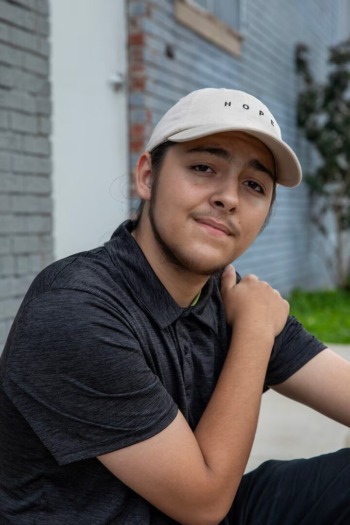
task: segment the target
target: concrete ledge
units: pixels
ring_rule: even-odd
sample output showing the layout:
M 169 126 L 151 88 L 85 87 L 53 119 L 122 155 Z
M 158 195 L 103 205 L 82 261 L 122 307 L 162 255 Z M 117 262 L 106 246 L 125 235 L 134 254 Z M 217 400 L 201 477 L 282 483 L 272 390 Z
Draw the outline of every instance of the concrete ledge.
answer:
M 307 407 L 291 400 L 273 391 L 265 392 L 263 397 L 258 428 L 250 459 L 247 466 L 246 471 L 250 471 L 265 461 L 271 459 L 293 459 L 305 457 L 310 457 L 333 451 L 350 446 L 350 432 L 349 428 L 335 422 Z M 350 346 L 344 345 L 334 345 L 330 344 L 329 347 L 350 361 Z

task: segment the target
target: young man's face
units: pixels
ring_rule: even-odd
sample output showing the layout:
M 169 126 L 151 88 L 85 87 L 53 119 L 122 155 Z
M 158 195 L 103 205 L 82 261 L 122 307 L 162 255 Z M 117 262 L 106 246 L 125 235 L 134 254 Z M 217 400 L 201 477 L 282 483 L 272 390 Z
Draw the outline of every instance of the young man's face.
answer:
M 221 269 L 241 255 L 254 240 L 260 231 L 269 212 L 274 187 L 275 165 L 272 154 L 265 145 L 256 138 L 240 132 L 226 132 L 175 145 L 166 152 L 160 171 L 152 187 L 149 200 L 143 214 L 142 221 L 148 221 L 148 240 L 149 248 L 158 251 L 163 260 L 189 272 L 204 275 L 209 275 Z

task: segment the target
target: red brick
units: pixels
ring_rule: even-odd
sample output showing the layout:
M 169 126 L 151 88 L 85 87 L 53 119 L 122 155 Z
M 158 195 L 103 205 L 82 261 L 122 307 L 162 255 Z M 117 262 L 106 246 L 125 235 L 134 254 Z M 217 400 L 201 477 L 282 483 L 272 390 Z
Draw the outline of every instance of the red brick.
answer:
M 136 33 L 134 34 L 130 34 L 128 40 L 129 46 L 143 46 L 145 42 L 144 41 L 144 34 L 142 33 Z

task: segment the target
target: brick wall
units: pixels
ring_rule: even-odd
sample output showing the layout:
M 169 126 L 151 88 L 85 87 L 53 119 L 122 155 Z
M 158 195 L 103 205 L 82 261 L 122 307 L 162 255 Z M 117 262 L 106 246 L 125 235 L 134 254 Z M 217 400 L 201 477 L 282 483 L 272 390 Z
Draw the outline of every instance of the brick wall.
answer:
M 50 115 L 51 111 L 49 75 L 49 23 L 48 0 L 0 0 L 0 346 L 4 342 L 13 318 L 29 284 L 37 273 L 52 260 L 52 218 L 50 142 L 49 137 L 51 129 Z
M 145 144 L 153 126 L 167 109 L 179 98 L 191 90 L 209 86 L 218 87 L 228 87 L 245 90 L 262 99 L 269 107 L 281 126 L 285 140 L 297 151 L 306 170 L 312 161 L 310 151 L 295 125 L 295 112 L 298 83 L 294 68 L 294 46 L 301 41 L 310 45 L 316 77 L 324 77 L 328 45 L 333 44 L 336 37 L 337 3 L 320 0 L 299 1 L 279 0 L 247 0 L 241 2 L 241 20 L 239 29 L 243 38 L 240 57 L 232 55 L 177 21 L 174 15 L 175 0 L 128 0 L 129 37 L 130 119 L 130 162 L 133 167 L 138 156 Z M 320 286 L 327 282 L 326 270 L 311 243 L 313 238 L 309 218 L 309 201 L 306 187 L 302 186 L 295 190 L 279 189 L 274 215 L 269 226 L 261 235 L 258 240 L 236 264 L 242 273 L 254 272 L 285 293 L 297 286 Z M 136 207 L 137 199 L 132 193 L 132 207 Z

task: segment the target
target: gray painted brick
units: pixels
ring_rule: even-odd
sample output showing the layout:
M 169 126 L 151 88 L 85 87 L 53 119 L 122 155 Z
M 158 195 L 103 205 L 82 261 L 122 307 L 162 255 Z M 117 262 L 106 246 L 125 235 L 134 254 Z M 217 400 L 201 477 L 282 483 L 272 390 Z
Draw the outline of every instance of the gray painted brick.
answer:
M 38 131 L 38 122 L 37 117 L 13 111 L 9 114 L 10 120 L 10 127 L 12 130 L 29 133 L 36 134 Z
M 22 299 L 18 298 L 10 298 L 4 300 L 0 302 L 0 318 L 3 319 L 9 319 L 13 318 L 16 314 L 20 305 Z
M 17 255 L 19 256 L 15 256 L 15 274 L 18 275 L 24 275 L 31 272 L 31 269 L 29 256 L 25 255 Z
M 15 235 L 11 241 L 12 252 L 17 255 L 20 254 L 29 253 L 38 249 L 38 244 L 36 236 L 21 235 Z
M 35 153 L 40 155 L 49 156 L 50 152 L 50 143 L 47 137 L 43 137 L 35 136 L 31 136 L 25 135 L 27 136 L 23 136 L 23 140 L 22 145 L 24 153 L 25 152 L 31 153 Z
M 29 91 L 30 92 L 34 93 L 35 95 L 39 95 L 44 96 L 50 93 L 50 83 L 44 78 L 33 76 L 32 78 L 31 85 Z
M 10 276 L 14 274 L 15 270 L 15 260 L 14 256 L 10 255 L 1 255 L 0 258 L 0 275 L 3 276 Z
M 0 150 L 15 151 L 21 151 L 22 147 L 22 135 L 7 131 L 0 131 Z
M 33 81 L 33 77 L 32 76 L 28 71 L 24 71 L 21 69 L 17 69 L 13 71 L 14 82 L 14 86 L 17 90 L 25 92 L 31 91 L 30 89 Z
M 7 129 L 8 125 L 8 112 L 6 111 L 0 110 L 0 129 Z
M 14 279 L 15 295 L 17 297 L 23 297 L 27 291 L 29 287 L 36 275 L 35 273 L 32 274 L 30 273 L 27 274 L 22 276 L 18 276 Z
M 12 190 L 12 179 L 13 177 L 11 173 L 7 173 L 1 172 L 0 175 L 0 192 L 8 193 L 9 192 Z
M 37 176 L 25 175 L 16 175 L 15 178 L 20 180 L 21 187 L 21 191 L 27 194 L 33 193 L 37 195 L 43 194 L 47 195 L 51 194 L 52 186 L 51 178 L 47 176 L 43 176 L 41 175 Z
M 35 52 L 38 51 L 39 45 L 38 40 L 38 36 L 35 34 L 29 33 L 23 30 L 16 27 L 11 28 L 10 36 L 11 42 L 14 46 L 22 48 L 25 50 L 30 50 Z
M 52 185 L 50 176 L 51 170 L 51 148 L 49 137 L 51 130 L 51 91 L 49 77 L 49 61 L 50 45 L 47 37 L 49 29 L 47 0 L 0 0 L 0 342 L 5 340 L 12 320 L 31 281 L 41 268 L 52 260 Z
M 10 212 L 12 208 L 11 198 L 6 194 L 0 194 L 0 216 L 1 218 L 1 214 Z M 0 295 L 1 297 L 1 293 Z
M 23 53 L 17 49 L 5 44 L 0 44 L 0 59 L 1 63 L 8 64 L 12 66 L 22 67 L 23 57 Z
M 51 132 L 51 121 L 49 118 L 45 117 L 39 117 L 38 120 L 38 130 L 40 134 L 45 135 L 49 135 Z
M 52 208 L 52 203 L 51 196 L 37 196 L 37 208 L 40 212 L 44 214 L 48 214 L 51 212 Z
M 24 69 L 37 73 L 46 77 L 49 73 L 48 62 L 45 58 L 28 53 L 24 53 L 22 59 L 23 57 L 22 64 Z
M 50 43 L 45 37 L 42 37 L 38 36 L 37 51 L 40 55 L 47 57 L 49 56 L 51 48 Z
M 34 213 L 40 211 L 38 208 L 38 201 L 36 196 L 30 195 L 15 195 L 11 197 L 12 204 L 12 208 L 14 212 L 24 213 L 28 213 L 32 212 Z
M 52 248 L 52 238 L 47 235 L 41 235 L 14 235 L 11 241 L 11 247 L 14 254 L 31 254 L 44 253 L 51 252 Z
M 21 4 L 24 8 L 32 10 L 36 10 L 36 1 L 34 0 L 16 0 L 17 5 L 18 4 Z
M 13 71 L 13 85 L 17 90 L 25 92 L 30 95 L 49 96 L 50 94 L 50 84 L 47 79 L 29 72 L 17 69 Z
M 18 194 L 22 192 L 23 192 L 23 177 L 25 177 L 25 176 L 14 174 L 12 172 L 10 182 L 11 186 L 10 193 Z
M 36 97 L 26 93 L 22 94 L 21 93 L 20 102 L 20 108 L 23 112 L 32 113 L 36 113 Z
M 52 208 L 51 198 L 46 196 L 26 195 L 14 195 L 7 201 L 11 201 L 9 208 L 11 207 L 14 212 L 27 213 L 41 213 L 45 214 L 50 212 Z
M 47 17 L 37 16 L 37 28 L 38 32 L 42 35 L 47 36 L 49 35 L 49 23 Z
M 45 265 L 49 264 L 53 259 L 52 255 L 53 251 L 53 239 L 51 235 L 40 235 L 39 238 L 39 243 L 40 253 L 44 253 L 45 255 Z
M 36 113 L 36 102 L 35 97 L 23 92 L 19 91 L 7 91 L 3 90 L 5 91 L 0 92 L 0 107 L 18 110 L 25 113 Z
M 0 87 L 11 88 L 14 86 L 15 80 L 14 82 L 14 77 L 13 70 L 9 67 L 4 65 L 0 65 Z
M 21 91 L 33 94 L 37 94 L 41 93 L 41 91 L 45 89 L 46 80 L 28 71 L 21 70 L 16 68 L 13 72 L 13 87 Z
M 50 115 L 52 110 L 51 106 L 51 102 L 49 98 L 47 97 L 36 97 L 36 110 L 38 114 L 43 115 Z
M 43 18 L 40 14 L 36 14 L 20 6 L 7 2 L 0 2 L 0 20 L 3 20 L 9 22 L 14 25 L 22 27 L 31 32 L 39 31 L 47 36 L 48 32 L 47 28 L 43 22 Z M 31 7 L 32 0 L 29 0 L 29 3 L 26 2 L 25 7 Z M 35 7 L 35 4 L 32 6 Z
M 0 23 L 0 40 L 3 41 L 7 42 L 10 38 L 10 33 L 9 28 L 5 23 L 1 22 Z
M 3 347 L 5 343 L 10 329 L 11 323 L 11 321 L 7 319 L 6 320 L 2 319 L 1 321 L 0 319 L 0 353 L 1 351 L 2 346 Z
M 51 264 L 54 260 L 52 253 L 52 252 L 48 253 L 43 253 L 41 257 L 41 267 L 44 268 Z
M 15 283 L 13 278 L 6 277 L 0 277 L 0 296 L 3 301 L 4 297 L 6 299 L 10 297 L 15 294 Z
M 13 216 L 10 214 L 4 215 L 6 214 L 1 214 L 0 217 L 0 235 L 11 233 L 15 231 L 15 222 Z
M 38 274 L 42 267 L 42 256 L 38 254 L 31 254 L 33 255 L 29 255 L 29 265 L 31 270 L 32 271 L 28 273 L 34 274 Z
M 23 22 L 23 26 L 28 30 L 32 32 L 36 31 L 37 22 L 37 18 L 36 14 L 26 10 L 22 11 Z
M 47 216 L 37 215 L 32 214 L 30 215 L 19 215 L 11 216 L 12 222 L 11 226 L 13 232 L 20 233 L 29 233 L 27 234 L 36 233 L 51 233 L 52 225 L 52 221 L 51 216 Z
M 1 235 L 0 238 L 0 254 L 9 254 L 11 249 L 11 245 L 10 238 L 8 235 Z M 1 298 L 1 293 L 0 296 Z
M 1 3 L 0 1 L 0 20 L 4 20 L 5 21 L 14 23 L 16 19 L 16 11 L 18 11 L 17 7 L 7 2 L 2 1 Z
M 43 81 L 39 91 L 36 94 L 36 95 L 44 97 L 50 97 L 51 93 L 51 85 L 49 80 L 47 78 L 47 81 Z
M 36 3 L 35 7 L 36 11 L 44 15 L 48 16 L 49 14 L 49 5 L 48 0 L 36 0 L 35 5 Z
M 11 169 L 11 155 L 7 152 L 0 152 L 0 172 L 3 171 L 7 172 L 8 171 Z
M 24 275 L 28 274 L 32 275 L 38 273 L 42 267 L 41 260 L 41 256 L 37 255 L 16 255 L 15 258 L 15 274 L 20 275 Z
M 52 171 L 52 163 L 51 159 L 47 158 L 39 158 L 37 159 L 38 167 L 37 174 L 42 175 L 50 175 Z

